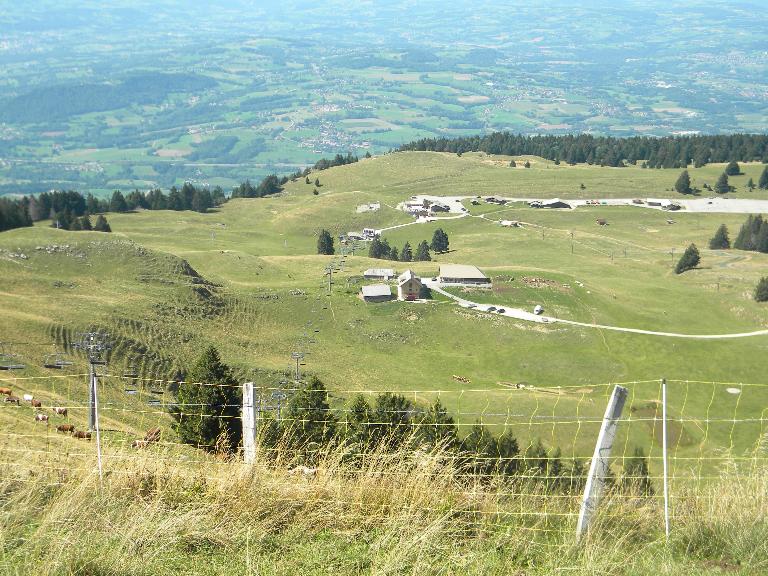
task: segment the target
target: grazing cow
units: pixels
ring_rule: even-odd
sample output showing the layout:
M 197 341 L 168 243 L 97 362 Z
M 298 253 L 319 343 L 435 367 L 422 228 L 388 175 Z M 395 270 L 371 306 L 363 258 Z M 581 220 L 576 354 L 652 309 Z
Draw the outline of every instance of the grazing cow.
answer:
M 6 404 L 7 403 L 12 403 L 18 405 L 20 404 L 20 398 L 17 397 L 12 395 L 8 395 L 5 399 Z
M 67 417 L 68 412 L 67 408 L 63 407 L 53 407 L 52 410 L 55 414 Z
M 41 408 L 42 406 L 42 404 L 40 400 L 32 400 L 31 403 L 33 407 L 37 408 Z
M 10 388 L 4 387 L 0 387 L 0 395 L 12 396 L 12 389 Z
M 289 475 L 293 476 L 296 475 L 302 475 L 306 478 L 311 478 L 317 476 L 318 468 L 312 468 L 301 465 L 289 470 Z
M 161 433 L 161 429 L 158 427 L 154 427 L 147 431 L 144 437 L 144 441 L 148 443 L 157 442 L 160 440 Z
M 38 422 L 43 422 L 48 423 L 49 419 L 49 416 L 45 414 L 36 414 L 35 417 L 35 421 Z
M 90 440 L 91 438 L 91 432 L 81 431 L 75 431 L 73 435 L 75 438 L 82 439 Z
M 71 433 L 75 431 L 75 429 L 74 425 L 70 424 L 61 424 L 56 427 L 56 428 L 58 432 L 67 433 Z
M 148 446 L 149 444 L 147 441 L 143 440 L 134 440 L 131 445 L 132 448 L 136 448 L 136 449 L 140 448 L 144 448 Z
M 33 395 L 31 394 L 25 394 L 27 393 L 23 394 L 23 400 L 26 402 L 32 402 L 33 398 Z

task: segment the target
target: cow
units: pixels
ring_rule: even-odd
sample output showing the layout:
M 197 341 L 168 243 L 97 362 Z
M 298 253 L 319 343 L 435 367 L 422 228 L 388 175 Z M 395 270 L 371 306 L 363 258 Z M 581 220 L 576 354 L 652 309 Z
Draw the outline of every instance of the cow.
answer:
M 147 447 L 149 444 L 147 441 L 143 440 L 134 440 L 131 445 L 131 447 L 136 449 L 143 448 Z
M 73 435 L 75 438 L 82 439 L 91 440 L 91 432 L 79 431 L 75 431 Z
M 12 403 L 18 405 L 20 405 L 20 398 L 17 397 L 12 395 L 8 395 L 5 399 L 6 404 L 7 403 Z
M 47 424 L 49 420 L 49 416 L 45 414 L 36 414 L 35 417 L 35 421 L 38 422 L 44 422 Z
M 61 424 L 56 427 L 57 431 L 57 432 L 66 433 L 71 433 L 75 431 L 75 429 L 74 425 L 70 424 Z
M 12 396 L 12 389 L 10 388 L 4 387 L 0 387 L 0 395 Z
M 292 469 L 288 472 L 290 476 L 301 475 L 307 478 L 312 478 L 317 475 L 318 469 L 300 465 Z
M 160 440 L 161 433 L 161 429 L 158 427 L 154 427 L 147 431 L 144 437 L 144 441 L 148 443 L 157 442 Z
M 33 396 L 34 395 L 25 393 L 24 395 L 23 393 L 23 400 L 26 402 L 32 402 L 33 398 Z
M 67 417 L 68 412 L 67 408 L 63 407 L 53 407 L 52 410 L 55 414 Z
M 40 400 L 33 400 L 31 401 L 32 407 L 38 408 L 42 408 L 42 404 Z

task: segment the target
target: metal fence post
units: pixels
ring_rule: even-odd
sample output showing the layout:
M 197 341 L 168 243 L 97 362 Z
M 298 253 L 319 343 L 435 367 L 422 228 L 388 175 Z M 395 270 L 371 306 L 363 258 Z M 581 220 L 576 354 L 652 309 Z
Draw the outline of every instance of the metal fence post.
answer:
M 588 529 L 590 520 L 597 507 L 604 488 L 605 479 L 609 471 L 609 460 L 618 424 L 628 393 L 627 389 L 617 385 L 613 391 L 605 412 L 591 462 L 583 497 L 577 527 L 577 541 L 581 539 Z
M 669 502 L 668 467 L 668 446 L 667 423 L 667 384 L 666 379 L 662 379 L 662 411 L 663 461 L 663 479 L 664 501 L 665 531 L 665 535 L 667 540 L 669 539 L 670 531 Z
M 247 382 L 243 384 L 242 426 L 243 436 L 244 462 L 247 464 L 254 464 L 256 451 L 256 428 L 254 400 L 254 382 Z

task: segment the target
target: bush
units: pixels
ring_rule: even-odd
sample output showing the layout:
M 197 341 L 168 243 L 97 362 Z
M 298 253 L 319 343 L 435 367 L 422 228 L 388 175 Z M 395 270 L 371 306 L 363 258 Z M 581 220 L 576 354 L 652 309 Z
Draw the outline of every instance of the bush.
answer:
M 768 277 L 761 278 L 756 287 L 754 295 L 754 299 L 758 302 L 768 302 Z

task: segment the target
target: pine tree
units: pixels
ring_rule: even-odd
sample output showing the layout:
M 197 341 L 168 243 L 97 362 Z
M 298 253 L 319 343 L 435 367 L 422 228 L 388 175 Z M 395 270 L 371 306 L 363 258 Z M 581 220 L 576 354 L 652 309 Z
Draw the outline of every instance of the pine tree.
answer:
M 330 233 L 324 229 L 320 233 L 317 243 L 317 253 L 325 255 L 333 255 L 335 252 L 334 244 L 334 240 Z
M 406 242 L 404 245 L 400 254 L 400 261 L 409 262 L 413 260 L 413 254 L 411 246 L 409 242 Z
M 758 188 L 763 189 L 768 189 L 768 166 L 766 166 L 761 174 L 761 175 L 758 182 Z
M 373 421 L 371 408 L 364 396 L 362 394 L 358 394 L 349 409 L 346 420 L 345 427 L 347 440 L 358 446 L 361 451 L 366 452 L 371 446 L 371 430 L 370 425 Z
M 695 244 L 691 244 L 685 251 L 675 268 L 675 273 L 680 274 L 697 267 L 700 262 L 700 254 Z
M 79 218 L 74 217 L 70 223 L 69 230 L 74 231 L 82 231 L 82 224 L 80 218 Z
M 619 484 L 621 489 L 626 493 L 647 496 L 653 496 L 654 490 L 650 478 L 648 463 L 647 459 L 642 448 L 636 447 L 631 457 L 626 458 L 623 470 Z
M 285 418 L 288 423 L 287 438 L 290 444 L 296 449 L 309 448 L 313 444 L 322 446 L 328 444 L 336 434 L 337 421 L 330 409 L 328 402 L 328 393 L 323 383 L 316 377 L 312 377 L 308 383 L 293 396 L 289 402 L 285 411 Z
M 321 187 L 321 185 L 318 177 L 317 179 L 316 177 L 315 182 L 315 186 L 317 187 Z
M 311 184 L 311 182 L 308 176 L 306 176 L 305 179 L 305 184 Z
M 94 231 L 103 232 L 111 232 L 111 228 L 106 218 L 101 214 L 99 214 L 93 228 Z
M 91 222 L 88 214 L 85 214 L 81 219 L 81 229 L 85 231 L 89 231 L 93 230 L 93 226 Z
M 399 254 L 397 247 L 393 246 L 390 251 L 390 255 L 389 258 L 394 261 L 398 261 L 400 257 Z
M 434 233 L 430 247 L 433 252 L 439 253 L 443 253 L 448 251 L 449 243 L 448 235 L 444 232 L 442 228 L 438 228 Z
M 754 299 L 758 302 L 768 302 L 768 277 L 762 277 L 759 281 L 756 287 L 754 295 Z
M 678 193 L 683 194 L 690 194 L 692 193 L 690 176 L 687 170 L 684 170 L 680 175 L 677 180 L 675 184 L 675 189 Z
M 180 383 L 176 394 L 178 406 L 174 410 L 175 428 L 182 442 L 195 445 L 208 451 L 220 449 L 231 452 L 240 444 L 242 436 L 242 428 L 240 416 L 242 401 L 240 387 L 230 368 L 222 362 L 215 347 L 210 346 L 199 358 L 188 374 L 186 382 Z
M 714 188 L 715 192 L 722 194 L 730 192 L 730 187 L 727 174 L 723 172 L 718 179 Z
M 730 249 L 731 247 L 727 226 L 725 224 L 721 224 L 717 230 L 714 236 L 709 243 L 709 248 L 714 250 L 725 249 Z
M 729 176 L 733 176 L 740 175 L 741 173 L 740 167 L 738 163 L 734 160 L 727 164 L 725 169 L 725 173 Z
M 110 212 L 117 212 L 119 213 L 128 211 L 128 206 L 126 201 L 123 195 L 119 190 L 115 190 L 110 201 L 109 208 Z
M 425 240 L 418 245 L 415 257 L 415 261 L 431 261 L 431 257 L 428 244 Z

